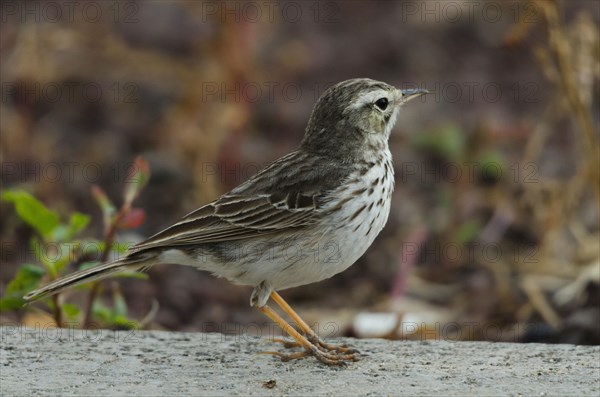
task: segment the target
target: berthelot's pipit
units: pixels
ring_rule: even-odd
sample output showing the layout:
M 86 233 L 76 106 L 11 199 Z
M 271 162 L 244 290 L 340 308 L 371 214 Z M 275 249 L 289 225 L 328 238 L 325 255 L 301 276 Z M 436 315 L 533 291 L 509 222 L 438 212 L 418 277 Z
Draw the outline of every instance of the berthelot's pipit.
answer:
M 425 90 L 401 90 L 384 83 L 368 79 L 352 79 L 337 84 L 326 90 L 315 105 L 299 149 L 279 159 L 241 185 L 212 202 L 183 217 L 180 221 L 133 247 L 124 258 L 112 263 L 104 264 L 64 277 L 26 295 L 24 300 L 31 301 L 81 283 L 99 279 L 124 270 L 143 270 L 158 264 L 189 265 L 227 279 L 236 284 L 253 286 L 250 303 L 283 328 L 295 341 L 289 342 L 279 339 L 286 347 L 299 346 L 303 350 L 289 354 L 269 352 L 286 360 L 312 355 L 322 362 L 331 365 L 341 365 L 346 360 L 356 360 L 358 352 L 345 346 L 336 346 L 326 343 L 294 312 L 276 291 L 324 280 L 348 268 L 367 250 L 387 222 L 394 185 L 394 173 L 388 139 L 401 106 L 410 99 L 423 94 Z M 299 332 L 267 304 L 270 297 L 299 327 Z

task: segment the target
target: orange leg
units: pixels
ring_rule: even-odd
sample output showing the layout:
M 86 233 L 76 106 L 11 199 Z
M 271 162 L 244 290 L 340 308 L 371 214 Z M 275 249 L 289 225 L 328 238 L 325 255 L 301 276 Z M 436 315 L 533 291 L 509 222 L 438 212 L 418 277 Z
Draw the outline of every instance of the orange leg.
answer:
M 272 291 L 270 296 L 273 300 L 283 311 L 289 315 L 305 334 L 310 342 L 329 351 L 334 351 L 344 353 L 346 354 L 342 358 L 347 359 L 355 360 L 358 358 L 353 355 L 359 352 L 344 345 L 340 346 L 331 345 L 321 340 L 315 332 L 290 306 L 276 291 Z M 275 340 L 284 343 L 284 347 L 293 347 L 295 344 L 280 340 Z
M 289 354 L 285 354 L 278 352 L 265 352 L 265 354 L 270 354 L 279 356 L 284 362 L 292 359 L 301 358 L 309 355 L 313 355 L 320 361 L 328 365 L 344 366 L 345 363 L 340 356 L 321 351 L 312 343 L 299 333 L 271 308 L 267 305 L 259 308 L 259 310 L 276 323 L 293 338 L 296 340 L 299 345 L 305 348 L 304 352 Z

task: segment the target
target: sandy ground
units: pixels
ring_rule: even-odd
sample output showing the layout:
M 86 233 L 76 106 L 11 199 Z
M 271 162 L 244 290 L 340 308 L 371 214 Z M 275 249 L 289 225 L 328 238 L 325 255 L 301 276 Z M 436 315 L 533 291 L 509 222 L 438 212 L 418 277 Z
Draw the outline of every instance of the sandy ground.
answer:
M 600 348 L 568 345 L 514 344 L 476 342 L 419 342 L 372 340 L 344 340 L 363 351 L 362 361 L 350 364 L 347 368 L 331 368 L 318 363 L 312 358 L 284 363 L 271 356 L 257 353 L 275 347 L 272 343 L 254 338 L 199 333 L 82 331 L 62 329 L 34 330 L 17 327 L 1 327 L 0 383 L 2 395 L 127 395 L 131 396 L 178 395 L 384 395 L 467 395 L 540 396 L 559 395 L 600 396 Z

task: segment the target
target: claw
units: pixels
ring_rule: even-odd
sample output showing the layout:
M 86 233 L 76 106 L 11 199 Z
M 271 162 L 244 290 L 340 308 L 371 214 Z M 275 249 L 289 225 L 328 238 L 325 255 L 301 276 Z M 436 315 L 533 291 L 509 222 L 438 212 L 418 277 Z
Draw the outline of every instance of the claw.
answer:
M 323 350 L 328 351 L 333 351 L 342 353 L 347 354 L 360 354 L 360 351 L 354 348 L 350 348 L 347 344 L 337 345 L 330 344 L 325 342 L 316 336 L 306 335 L 306 338 L 312 343 Z M 290 348 L 301 347 L 302 345 L 295 341 L 282 338 L 269 338 L 268 341 L 282 344 L 284 348 Z
M 338 346 L 326 343 L 317 338 L 307 337 L 311 343 L 313 343 L 316 349 L 321 353 L 332 359 L 339 360 L 352 361 L 354 362 L 359 361 L 359 353 L 357 349 L 349 348 L 346 344 Z M 284 361 L 288 361 L 292 359 L 302 358 L 312 354 L 307 351 L 299 353 L 286 354 L 275 352 L 270 352 L 269 354 L 277 355 Z M 282 344 L 284 348 L 288 349 L 292 348 L 303 347 L 300 343 L 282 338 L 270 338 L 269 341 Z
M 351 361 L 355 362 L 360 359 L 354 354 L 339 354 L 336 352 L 331 352 L 325 351 L 315 345 L 312 349 L 305 349 L 302 351 L 288 354 L 276 351 L 264 351 L 259 354 L 266 354 L 279 357 L 281 361 L 285 362 L 310 356 L 314 356 L 318 361 L 331 366 L 340 366 L 344 367 L 347 365 L 344 361 Z M 281 342 L 286 342 L 291 343 L 282 339 Z
M 346 344 L 338 345 L 340 346 L 327 343 L 320 339 L 318 336 L 314 335 L 315 336 L 307 336 L 307 339 L 312 343 L 328 351 L 334 351 L 350 355 L 361 354 L 357 349 L 351 348 Z
M 343 360 L 345 359 L 341 356 L 335 355 L 334 354 L 326 353 L 314 347 L 308 354 L 312 355 L 318 360 L 326 365 L 346 367 L 347 365 Z
M 272 338 L 268 340 L 272 341 L 270 342 L 280 343 L 282 344 L 284 348 L 291 348 L 299 347 L 303 346 L 299 343 L 295 341 L 288 340 L 281 338 Z
M 307 356 L 311 354 L 306 351 L 298 352 L 297 353 L 285 354 L 280 352 L 274 351 L 262 351 L 264 352 L 259 352 L 259 354 L 264 354 L 271 355 L 279 357 L 282 361 L 286 362 L 295 359 L 299 359 Z

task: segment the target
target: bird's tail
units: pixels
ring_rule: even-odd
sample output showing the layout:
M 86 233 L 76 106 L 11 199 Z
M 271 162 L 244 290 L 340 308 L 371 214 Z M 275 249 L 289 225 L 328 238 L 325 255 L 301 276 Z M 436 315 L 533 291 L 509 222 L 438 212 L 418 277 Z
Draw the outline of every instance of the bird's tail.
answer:
M 103 279 L 113 274 L 125 271 L 135 271 L 149 265 L 146 263 L 136 261 L 132 263 L 125 258 L 121 260 L 92 267 L 66 276 L 28 293 L 22 298 L 27 302 L 32 302 L 47 296 L 56 294 L 64 290 L 80 284 Z

